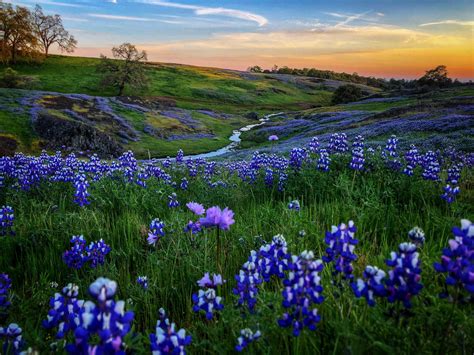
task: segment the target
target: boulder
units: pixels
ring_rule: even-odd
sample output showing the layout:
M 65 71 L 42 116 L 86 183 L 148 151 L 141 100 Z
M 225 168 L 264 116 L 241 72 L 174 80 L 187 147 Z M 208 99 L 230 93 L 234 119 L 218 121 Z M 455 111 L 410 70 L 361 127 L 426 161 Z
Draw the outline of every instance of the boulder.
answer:
M 57 117 L 44 112 L 41 112 L 33 123 L 33 128 L 43 140 L 43 148 L 54 150 L 59 149 L 65 145 L 70 151 L 85 151 L 89 150 L 94 152 L 102 158 L 110 158 L 120 156 L 124 150 L 121 144 L 117 142 L 114 138 L 105 133 L 100 131 L 92 126 L 88 125 L 84 123 L 68 119 Z

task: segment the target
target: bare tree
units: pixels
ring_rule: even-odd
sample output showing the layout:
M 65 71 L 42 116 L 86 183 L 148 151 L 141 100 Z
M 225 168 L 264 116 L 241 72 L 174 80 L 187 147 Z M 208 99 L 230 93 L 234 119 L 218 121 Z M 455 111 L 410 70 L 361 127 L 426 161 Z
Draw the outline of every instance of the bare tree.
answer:
M 138 51 L 136 47 L 129 43 L 125 43 L 112 49 L 112 53 L 115 60 L 110 59 L 103 55 L 101 55 L 101 62 L 97 68 L 98 72 L 103 73 L 102 85 L 112 87 L 118 89 L 118 96 L 122 95 L 126 85 L 130 86 L 137 89 L 146 87 L 147 81 L 146 73 L 142 62 L 147 60 L 147 55 L 145 51 Z
M 69 34 L 69 32 L 64 29 L 60 15 L 45 15 L 40 5 L 36 5 L 35 10 L 32 15 L 32 19 L 34 30 L 39 40 L 39 42 L 46 56 L 48 56 L 49 50 L 52 44 L 57 44 L 60 50 L 63 52 L 72 53 L 76 47 L 77 42 L 73 36 Z

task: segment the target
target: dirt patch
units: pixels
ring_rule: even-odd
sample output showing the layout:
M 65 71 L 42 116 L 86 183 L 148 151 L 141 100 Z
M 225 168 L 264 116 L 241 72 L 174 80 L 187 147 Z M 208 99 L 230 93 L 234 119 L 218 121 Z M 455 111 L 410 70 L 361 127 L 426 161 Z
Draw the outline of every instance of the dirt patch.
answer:
M 0 136 L 0 156 L 13 156 L 18 146 L 18 142 L 13 138 L 4 136 Z

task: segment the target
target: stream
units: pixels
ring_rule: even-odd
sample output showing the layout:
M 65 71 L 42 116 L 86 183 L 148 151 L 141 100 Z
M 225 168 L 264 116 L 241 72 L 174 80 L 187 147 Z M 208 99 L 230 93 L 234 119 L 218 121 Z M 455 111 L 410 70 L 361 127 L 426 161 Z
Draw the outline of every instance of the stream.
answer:
M 204 159 L 216 157 L 230 152 L 234 150 L 240 144 L 241 140 L 240 136 L 244 132 L 249 131 L 254 128 L 263 125 L 267 122 L 273 117 L 279 116 L 285 113 L 280 111 L 279 113 L 269 114 L 264 116 L 263 118 L 259 119 L 260 123 L 251 124 L 243 127 L 237 130 L 234 130 L 232 134 L 229 138 L 230 143 L 226 146 L 217 150 L 205 153 L 193 155 L 186 155 L 185 158 L 192 159 L 200 159 L 198 158 Z

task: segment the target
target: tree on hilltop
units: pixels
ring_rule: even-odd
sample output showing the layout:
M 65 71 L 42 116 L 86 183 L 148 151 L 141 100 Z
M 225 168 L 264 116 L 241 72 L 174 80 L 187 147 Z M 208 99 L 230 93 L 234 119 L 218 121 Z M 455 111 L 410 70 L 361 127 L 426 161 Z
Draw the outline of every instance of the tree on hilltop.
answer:
M 110 59 L 103 55 L 101 55 L 101 61 L 97 68 L 98 72 L 104 75 L 101 82 L 102 86 L 107 87 L 112 87 L 118 90 L 118 96 L 122 96 L 126 86 L 129 86 L 138 89 L 146 87 L 148 81 L 144 67 L 143 62 L 147 60 L 147 55 L 145 51 L 140 51 L 133 45 L 129 43 L 125 43 L 112 49 L 112 54 L 115 60 Z
M 69 34 L 69 32 L 64 29 L 60 15 L 45 15 L 40 5 L 36 5 L 35 9 L 32 15 L 33 28 L 37 36 L 45 55 L 48 56 L 49 50 L 52 44 L 57 44 L 60 50 L 63 52 L 72 53 L 76 47 L 77 42 L 73 36 Z
M 419 85 L 426 85 L 432 87 L 446 87 L 452 85 L 452 79 L 448 77 L 448 73 L 446 65 L 440 65 L 435 68 L 427 71 L 426 71 L 425 75 L 418 80 Z

